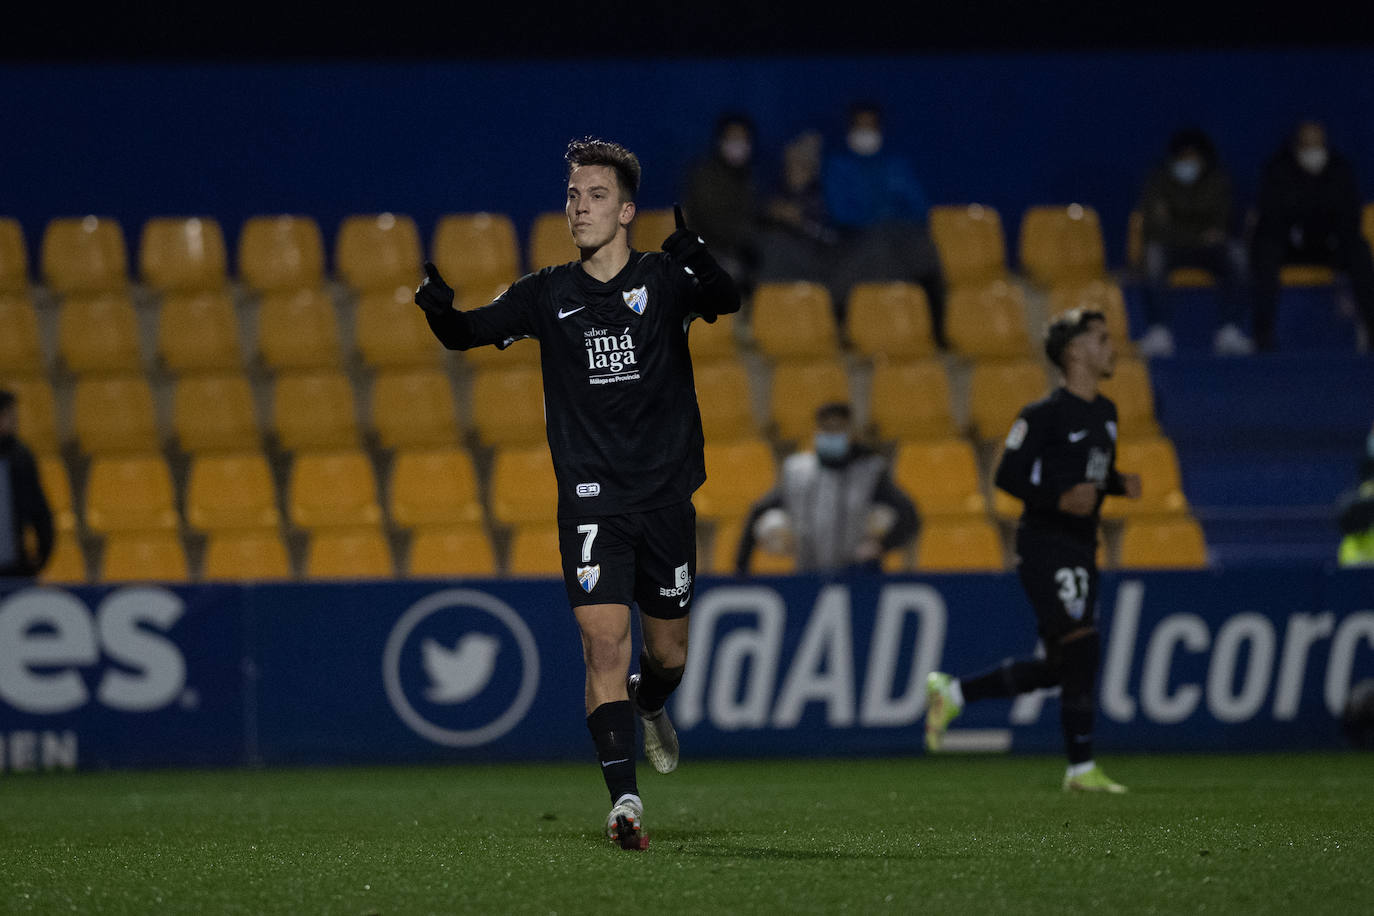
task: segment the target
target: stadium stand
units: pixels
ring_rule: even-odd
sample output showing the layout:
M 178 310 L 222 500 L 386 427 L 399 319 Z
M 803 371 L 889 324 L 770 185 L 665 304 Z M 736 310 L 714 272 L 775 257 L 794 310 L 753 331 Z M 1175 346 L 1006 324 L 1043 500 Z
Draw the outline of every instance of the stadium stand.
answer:
M 1075 203 L 1065 206 L 1040 205 L 1028 208 L 1022 218 L 1018 246 L 1020 269 L 1030 281 L 1046 288 L 1067 281 L 1096 279 L 1106 275 L 1105 249 L 1099 217 L 1095 208 Z
M 274 290 L 263 295 L 258 306 L 257 354 L 267 369 L 272 372 L 339 368 L 342 364 L 342 351 L 336 306 L 326 291 L 318 286 L 290 290 Z
M 234 581 L 238 582 L 292 579 L 292 568 L 288 549 L 277 527 L 216 530 L 209 535 L 205 546 L 200 578 L 211 581 Z
M 17 423 L 18 434 L 36 454 L 53 454 L 60 450 L 62 436 L 60 431 L 56 396 L 54 387 L 47 377 L 40 375 L 12 375 L 7 373 L 0 380 L 0 386 L 16 394 Z
M 127 291 L 90 294 L 70 294 L 62 300 L 58 315 L 58 353 L 66 370 L 76 374 L 125 371 L 141 372 L 143 368 L 140 328 L 132 297 Z
M 178 446 L 183 452 L 232 451 L 259 448 L 261 441 L 261 433 L 251 384 L 246 374 L 235 372 L 183 376 L 175 380 L 172 398 L 172 429 Z
M 485 519 L 481 497 L 482 490 L 473 458 L 468 450 L 458 447 L 441 447 L 398 451 L 390 468 L 387 491 L 390 518 L 397 527 L 404 529 L 432 528 L 455 524 L 478 526 Z
M 556 516 L 557 485 L 547 444 L 535 445 L 517 446 L 499 449 L 494 455 L 488 487 L 489 504 L 492 518 L 497 523 L 510 527 L 547 523 Z
M 660 249 L 663 243 L 676 229 L 675 217 L 672 208 L 638 210 L 629 230 L 629 240 L 632 248 L 641 251 L 655 251 Z
M 74 531 L 59 531 L 56 535 L 52 554 L 38 578 L 43 584 L 64 585 L 79 585 L 89 582 L 89 572 L 87 559 L 79 538 Z
M 0 293 L 28 293 L 30 284 L 28 258 L 28 248 L 22 227 L 18 220 L 11 217 L 0 217 Z
M 417 528 L 409 544 L 405 571 L 410 578 L 467 576 L 472 577 L 488 577 L 498 575 L 499 569 L 491 539 L 480 525 L 447 524 Z
M 978 204 L 963 206 L 939 205 L 931 207 L 929 214 L 930 229 L 939 254 L 947 282 L 951 287 L 976 286 L 1005 278 L 1008 274 L 1004 233 L 1000 216 L 995 208 Z
M 378 371 L 373 379 L 369 404 L 370 423 L 382 448 L 389 449 L 456 444 L 459 439 L 460 427 L 456 403 L 450 378 L 443 370 L 430 368 Z
M 893 479 L 914 501 L 923 519 L 940 516 L 985 516 L 986 504 L 980 480 L 978 460 L 973 447 L 965 438 L 948 438 L 941 440 L 903 442 L 898 446 L 892 469 Z
M 378 526 L 382 520 L 377 479 L 371 459 L 362 449 L 303 452 L 295 457 L 289 471 L 287 499 L 287 514 L 292 526 L 309 531 L 328 528 L 353 528 Z
M 520 251 L 514 224 L 508 215 L 495 213 L 479 212 L 460 214 L 447 214 L 439 218 L 432 240 L 431 258 L 442 274 L 461 298 L 457 306 L 465 310 L 485 304 L 522 274 Z M 568 236 L 566 221 L 559 214 L 563 236 Z M 408 285 L 412 293 L 419 280 L 419 272 Z
M 562 264 L 579 259 L 580 253 L 571 237 L 566 216 L 563 211 L 549 211 L 538 214 L 533 221 L 528 244 L 527 265 L 530 272 L 536 272 L 544 267 Z
M 84 217 L 54 218 L 46 224 L 41 243 L 41 275 L 46 286 L 58 296 L 125 291 L 129 284 L 128 257 L 123 229 L 117 220 L 90 215 Z
M 355 311 L 353 347 L 363 364 L 372 369 L 438 366 L 444 351 L 434 337 L 420 310 L 414 305 L 414 286 L 397 286 L 390 289 L 364 292 L 358 298 Z
M 186 521 L 189 527 L 202 532 L 212 532 L 229 529 L 261 529 L 274 528 L 280 524 L 277 490 L 266 454 L 254 451 L 237 453 L 195 455 L 190 462 L 184 502 Z
M 1012 360 L 986 360 L 976 363 L 972 369 L 969 382 L 969 413 L 971 430 L 976 440 L 982 443 L 998 441 L 1005 437 L 1021 407 L 1047 394 L 1051 387 L 1044 364 L 1039 360 L 1026 357 Z
M 380 579 L 394 577 L 396 570 L 391 548 L 382 528 L 375 526 L 328 528 L 311 532 L 308 538 L 303 574 L 306 579 L 321 580 Z
M 754 344 L 764 357 L 775 360 L 793 360 L 835 358 L 839 351 L 838 331 L 831 296 L 824 286 L 817 283 L 799 281 L 782 283 L 761 283 L 755 290 L 750 312 L 749 331 Z
M 189 581 L 189 566 L 186 552 L 181 540 L 174 532 L 154 531 L 138 531 L 110 535 L 103 544 L 99 580 L 108 583 L 144 582 L 180 583 Z
M 774 485 L 776 474 L 776 460 L 771 446 L 761 438 L 746 438 L 722 442 L 708 441 L 705 447 L 707 480 L 694 496 L 693 501 L 699 519 L 714 520 L 743 516 L 748 513 L 752 505 Z
M 755 417 L 749 370 L 743 362 L 728 360 L 718 360 L 705 365 L 694 365 L 694 377 L 706 441 L 721 442 L 737 438 L 751 438 L 762 434 L 761 426 Z
M 511 576 L 549 577 L 561 575 L 561 569 L 557 526 L 547 519 L 540 522 L 530 522 L 516 527 L 511 536 L 506 565 L 506 573 Z
M 527 445 L 542 443 L 545 437 L 543 386 L 541 374 L 536 366 L 516 365 L 508 368 L 491 367 L 478 369 L 474 374 L 471 387 L 471 413 L 473 428 L 481 443 L 494 447 Z
M 1000 534 L 992 522 L 981 516 L 955 516 L 946 518 L 935 518 L 923 524 L 918 539 L 916 554 L 916 569 L 926 572 L 944 572 L 1001 571 L 1005 565 L 1003 545 Z
M 952 410 L 952 395 L 947 371 L 941 359 L 927 358 L 908 361 L 894 361 L 882 360 L 875 363 L 869 383 L 869 418 L 874 434 L 881 440 L 943 439 L 958 433 Z
M 239 324 L 232 296 L 225 288 L 169 293 L 162 298 L 157 314 L 158 322 L 156 350 L 161 367 L 174 374 L 238 370 L 244 365 Z
M 360 442 L 354 391 L 349 377 L 342 370 L 315 370 L 279 374 L 273 382 L 273 402 L 272 429 L 281 448 L 288 451 L 354 447 Z
M 84 516 L 86 527 L 98 536 L 117 532 L 154 531 L 177 531 L 180 519 L 175 499 L 171 470 L 165 458 L 157 453 L 96 456 L 91 463 L 86 484 Z
M 161 447 L 161 434 L 151 385 L 144 373 L 115 373 L 80 377 L 75 384 L 72 415 L 75 439 L 81 451 L 88 455 L 117 452 L 157 452 Z
M 996 280 L 982 286 L 954 288 L 950 291 L 947 304 L 946 330 L 951 349 L 965 358 L 974 360 L 1018 358 L 1032 356 L 1027 322 L 1027 306 L 1024 292 L 1018 286 L 1003 280 Z
M 900 281 L 855 284 L 850 291 L 845 316 L 845 339 L 857 354 L 872 360 L 882 357 L 892 360 L 916 360 L 936 355 L 930 313 L 926 292 L 918 284 Z
M 418 283 L 422 273 L 422 248 L 419 233 L 414 220 L 408 216 L 389 213 L 368 215 L 356 214 L 344 219 L 335 238 L 334 265 L 341 280 L 355 291 L 384 291 L 400 286 L 412 286 Z
M 0 291 L 0 374 L 43 374 L 46 369 L 40 334 L 38 316 L 30 294 L 26 291 Z
M 241 228 L 237 252 L 238 277 L 252 290 L 258 293 L 320 287 L 325 279 L 323 238 L 318 224 L 313 217 L 298 215 L 261 215 L 248 218 Z
M 1150 568 L 1203 568 L 1207 563 L 1207 548 L 1201 526 L 1192 518 L 1185 516 L 1141 517 L 1128 520 L 1122 532 L 1118 566 L 1129 569 Z
M 851 401 L 850 384 L 844 363 L 839 358 L 782 362 L 773 366 L 770 379 L 769 414 L 775 437 L 780 443 L 799 443 L 809 438 L 815 425 L 815 413 L 822 404 L 833 402 L 847 402 Z

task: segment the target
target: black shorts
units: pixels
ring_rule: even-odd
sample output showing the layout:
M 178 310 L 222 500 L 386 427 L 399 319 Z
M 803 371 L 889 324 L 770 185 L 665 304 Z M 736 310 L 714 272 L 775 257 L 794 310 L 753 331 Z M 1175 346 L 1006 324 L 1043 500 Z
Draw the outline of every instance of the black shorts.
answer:
M 1095 612 L 1098 590 L 1098 573 L 1094 546 L 1073 538 L 1042 531 L 1022 532 L 1017 535 L 1018 574 L 1036 615 L 1040 635 L 1048 649 L 1070 631 L 1095 626 Z
M 689 613 L 696 571 L 696 538 L 695 509 L 689 500 L 669 507 L 632 514 L 559 520 L 560 553 L 566 591 L 573 607 L 592 604 L 637 604 L 650 618 L 677 619 Z

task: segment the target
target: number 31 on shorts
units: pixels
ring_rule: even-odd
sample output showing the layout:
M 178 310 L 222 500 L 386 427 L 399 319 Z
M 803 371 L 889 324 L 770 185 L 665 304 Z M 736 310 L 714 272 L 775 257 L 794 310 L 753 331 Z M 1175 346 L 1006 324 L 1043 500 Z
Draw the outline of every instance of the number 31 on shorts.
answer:
M 1076 620 L 1082 618 L 1086 609 L 1089 586 L 1089 575 L 1083 567 L 1064 567 L 1055 571 L 1055 579 L 1059 586 L 1058 596 L 1069 616 Z

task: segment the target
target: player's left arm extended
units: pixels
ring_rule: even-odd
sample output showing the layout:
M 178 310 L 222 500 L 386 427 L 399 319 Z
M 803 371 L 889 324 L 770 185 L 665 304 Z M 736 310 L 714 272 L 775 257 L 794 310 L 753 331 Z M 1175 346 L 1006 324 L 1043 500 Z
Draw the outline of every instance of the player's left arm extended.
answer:
M 453 307 L 455 295 L 432 262 L 424 262 L 426 277 L 417 290 L 414 299 L 425 313 L 430 329 L 447 349 L 464 350 L 486 344 L 493 344 L 502 349 L 518 339 L 534 335 L 526 318 L 529 312 L 528 305 L 533 296 L 532 287 L 538 281 L 532 276 L 523 278 L 487 306 L 464 312 Z
M 686 228 L 680 206 L 674 205 L 676 229 L 663 243 L 662 248 L 674 262 L 681 265 L 689 275 L 695 292 L 690 311 L 700 316 L 709 323 L 714 322 L 719 316 L 739 311 L 741 303 L 739 292 L 732 278 L 713 258 L 702 239 L 693 231 Z

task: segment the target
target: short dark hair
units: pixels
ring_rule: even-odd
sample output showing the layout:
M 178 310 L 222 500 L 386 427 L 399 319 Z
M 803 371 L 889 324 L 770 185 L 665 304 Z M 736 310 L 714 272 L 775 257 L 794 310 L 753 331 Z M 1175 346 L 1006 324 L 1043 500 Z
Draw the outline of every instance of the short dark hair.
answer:
M 623 197 L 632 202 L 637 194 L 641 180 L 642 170 L 637 156 L 622 145 L 592 137 L 571 141 L 564 156 L 568 166 L 566 176 L 571 177 L 572 170 L 584 166 L 608 166 L 615 172 Z
M 849 404 L 845 402 L 828 402 L 818 407 L 815 420 L 819 423 L 832 418 L 839 419 L 849 422 L 852 418 L 852 410 Z
M 1209 135 L 1199 127 L 1188 126 L 1176 130 L 1171 136 L 1168 143 L 1168 153 L 1171 158 L 1175 158 L 1190 149 L 1196 151 L 1208 167 L 1216 163 L 1217 155 L 1215 146 Z
M 1079 307 L 1061 313 L 1050 322 L 1045 335 L 1044 348 L 1046 355 L 1052 363 L 1062 370 L 1065 368 L 1062 361 L 1065 350 L 1076 337 L 1088 331 L 1093 321 L 1105 321 L 1105 315 L 1102 311 Z

